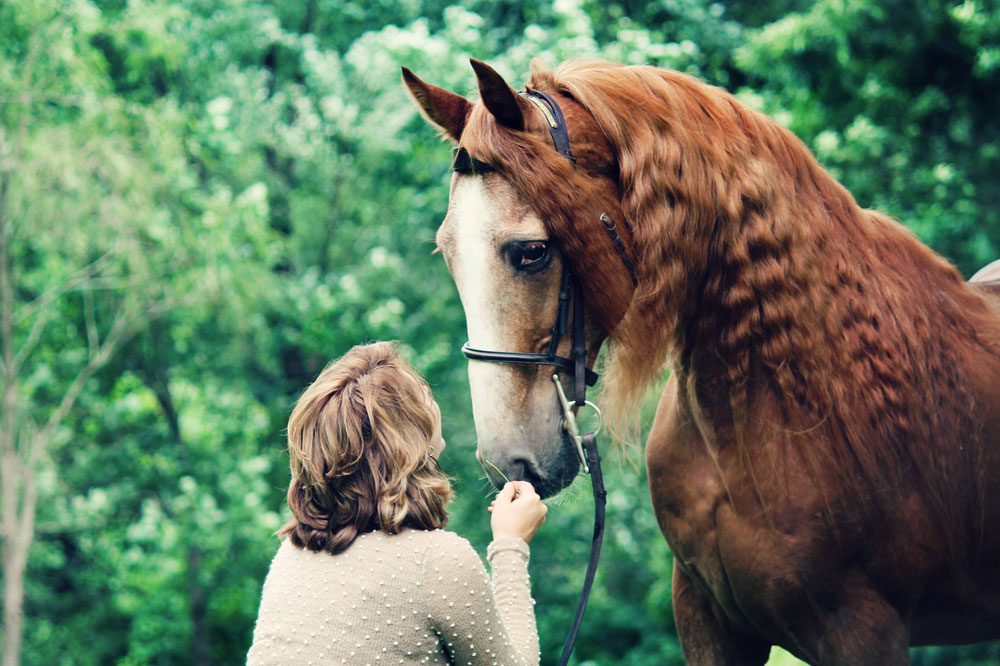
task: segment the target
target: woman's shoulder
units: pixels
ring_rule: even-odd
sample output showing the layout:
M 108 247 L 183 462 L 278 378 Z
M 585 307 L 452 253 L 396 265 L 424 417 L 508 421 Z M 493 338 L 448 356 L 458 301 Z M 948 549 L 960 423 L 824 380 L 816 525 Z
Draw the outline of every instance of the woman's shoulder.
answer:
M 474 548 L 468 540 L 456 533 L 438 529 L 433 530 L 405 530 L 395 535 L 383 535 L 383 542 L 404 556 L 412 556 L 412 560 L 423 566 L 428 566 L 432 569 L 449 569 L 482 566 L 482 561 Z
M 476 551 L 468 539 L 454 532 L 441 529 L 437 529 L 430 532 L 431 538 L 435 544 L 445 547 L 449 546 L 455 548 L 459 548 L 473 552 Z
M 424 557 L 424 561 L 430 575 L 443 584 L 461 585 L 480 579 L 488 579 L 483 560 L 468 540 L 455 533 L 437 530 L 426 536 L 429 546 Z
M 316 552 L 294 546 L 287 540 L 283 541 L 275 557 L 275 565 L 279 562 L 304 564 L 308 562 L 316 566 L 339 566 L 379 562 L 386 563 L 394 561 L 403 567 L 404 563 L 457 561 L 462 562 L 479 561 L 478 555 L 468 540 L 455 533 L 439 529 L 433 530 L 407 529 L 392 535 L 379 531 L 360 534 L 348 548 L 337 556 L 324 552 Z
M 393 544 L 408 550 L 411 549 L 425 553 L 428 557 L 450 554 L 475 555 L 475 550 L 467 539 L 455 533 L 440 529 L 430 530 L 423 530 L 407 529 L 395 535 L 383 535 L 384 543 Z

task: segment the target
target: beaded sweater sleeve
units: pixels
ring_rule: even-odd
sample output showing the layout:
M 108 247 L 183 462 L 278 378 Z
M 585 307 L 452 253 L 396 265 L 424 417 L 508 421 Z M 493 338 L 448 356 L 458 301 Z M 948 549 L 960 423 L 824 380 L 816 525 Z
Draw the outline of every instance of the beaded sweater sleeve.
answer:
M 493 574 L 491 580 L 478 556 L 467 540 L 450 533 L 441 533 L 448 536 L 428 559 L 428 582 L 437 588 L 432 596 L 431 621 L 453 663 L 463 666 L 536 666 L 539 662 L 539 644 L 528 571 L 529 548 L 521 539 L 500 539 L 490 544 L 487 555 Z
M 534 610 L 534 601 L 531 595 L 528 570 L 529 554 L 529 545 L 520 539 L 503 538 L 492 541 L 487 550 L 487 557 L 493 573 L 492 585 L 497 606 L 510 640 L 520 654 L 524 656 L 526 663 L 537 664 L 540 658 L 539 640 Z

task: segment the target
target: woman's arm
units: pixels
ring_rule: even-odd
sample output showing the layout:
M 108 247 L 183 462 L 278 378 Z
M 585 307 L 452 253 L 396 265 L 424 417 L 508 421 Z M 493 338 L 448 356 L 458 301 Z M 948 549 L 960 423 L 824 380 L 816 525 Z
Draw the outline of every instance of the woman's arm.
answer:
M 431 614 L 438 634 L 455 664 L 467 665 L 489 664 L 527 666 L 537 666 L 540 657 L 538 636 L 528 571 L 529 553 L 528 543 L 545 520 L 547 508 L 529 483 L 521 481 L 506 484 L 489 508 L 494 539 L 488 549 L 487 556 L 493 571 L 492 581 L 486 576 L 485 569 L 468 542 L 454 535 L 449 536 L 464 545 L 455 545 L 455 572 L 463 574 L 439 577 L 439 582 L 452 588 L 450 601 L 447 593 L 431 595 L 437 607 Z M 464 604 L 455 604 L 455 594 L 466 600 Z M 447 561 L 440 566 L 447 568 Z
M 427 561 L 428 575 L 425 583 L 430 600 L 430 621 L 454 664 L 465 666 L 537 666 L 539 659 L 538 638 L 527 570 L 528 548 L 524 541 L 510 538 L 494 540 L 488 551 L 493 574 L 492 582 L 478 555 L 466 540 L 451 533 L 441 532 L 440 546 Z
M 496 539 L 488 546 L 487 555 L 492 571 L 492 588 L 498 611 L 507 631 L 510 641 L 521 655 L 525 655 L 526 662 L 533 664 L 537 662 L 540 651 L 534 607 L 534 601 L 531 595 L 528 570 L 529 548 L 526 542 L 519 538 L 501 537 Z M 534 655 L 534 660 L 529 659 L 528 655 Z
M 530 582 L 528 573 L 529 551 L 528 544 L 545 520 L 547 509 L 530 483 L 519 481 L 507 483 L 489 507 L 494 540 L 488 548 L 487 557 L 493 571 L 492 583 L 497 605 L 511 639 L 522 654 L 539 654 L 539 643 L 533 609 L 534 603 L 530 593 Z M 522 622 L 525 608 L 530 616 L 530 626 Z

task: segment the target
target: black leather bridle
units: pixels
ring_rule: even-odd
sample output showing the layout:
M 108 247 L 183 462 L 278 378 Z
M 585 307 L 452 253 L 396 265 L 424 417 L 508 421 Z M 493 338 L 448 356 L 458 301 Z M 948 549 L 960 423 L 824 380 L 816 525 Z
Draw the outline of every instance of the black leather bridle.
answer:
M 599 416 L 600 412 L 594 404 L 586 400 L 586 387 L 596 384 L 598 375 L 586 367 L 587 353 L 584 320 L 584 298 L 582 286 L 570 267 L 564 254 L 557 314 L 546 353 L 511 352 L 476 349 L 465 343 L 461 352 L 471 360 L 490 362 L 550 366 L 572 375 L 574 380 L 574 402 L 567 400 L 558 373 L 552 375 L 563 412 L 563 426 L 574 441 L 583 471 L 591 475 L 595 505 L 595 522 L 591 553 L 578 607 L 558 665 L 564 666 L 568 663 L 589 597 L 598 564 L 604 531 L 606 498 L 595 432 L 580 434 L 575 409 L 591 406 Z M 541 91 L 529 90 L 521 95 L 540 110 L 548 123 L 551 136 L 557 150 L 575 165 L 564 116 L 555 99 Z M 453 165 L 454 170 L 464 173 L 485 173 L 498 170 L 491 165 L 474 158 L 463 148 L 458 148 Z M 601 220 L 636 283 L 634 269 L 626 254 L 613 222 L 607 215 L 601 214 Z M 558 356 L 558 345 L 568 331 L 571 299 L 572 303 L 572 344 L 570 357 Z

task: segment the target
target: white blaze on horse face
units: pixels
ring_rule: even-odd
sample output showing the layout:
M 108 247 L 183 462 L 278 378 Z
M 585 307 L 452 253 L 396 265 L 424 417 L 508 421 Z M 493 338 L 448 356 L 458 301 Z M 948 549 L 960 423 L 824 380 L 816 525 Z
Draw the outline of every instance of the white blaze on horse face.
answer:
M 510 241 L 549 240 L 540 218 L 528 207 L 518 201 L 510 185 L 500 176 L 468 176 L 454 175 L 448 214 L 438 233 L 438 245 L 444 255 L 457 286 L 465 313 L 470 347 L 488 350 L 530 352 L 542 351 L 557 311 L 560 262 L 555 258 L 546 270 L 530 276 L 517 272 L 504 249 Z M 558 409 L 549 371 L 531 372 L 521 366 L 472 360 L 469 364 L 469 376 L 480 455 L 495 464 L 518 460 L 534 467 L 543 478 L 558 461 L 562 442 Z
M 461 177 L 456 175 L 448 218 L 449 222 L 454 221 L 455 252 L 450 262 L 466 315 L 470 346 L 483 349 L 509 349 L 513 341 L 508 331 L 504 330 L 504 296 L 506 267 L 499 251 L 500 237 L 503 232 L 501 217 L 509 217 L 509 211 L 504 211 L 497 201 L 492 200 L 482 177 Z M 545 239 L 544 230 L 539 222 L 534 229 L 527 230 L 530 235 Z
M 457 249 L 462 258 L 459 262 L 461 277 L 456 276 L 456 284 L 462 284 L 460 291 L 466 316 L 468 338 L 470 346 L 481 349 L 494 350 L 514 349 L 511 337 L 503 325 L 503 310 L 501 294 L 500 265 L 492 240 L 496 227 L 495 220 L 490 219 L 495 211 L 488 201 L 481 178 L 468 178 L 469 186 L 463 187 L 456 213 L 460 218 Z M 495 363 L 470 362 L 468 371 L 477 433 L 495 432 L 504 427 L 504 420 L 510 421 L 512 416 L 498 405 L 490 405 L 489 395 L 500 397 L 500 402 L 514 391 L 511 374 Z

